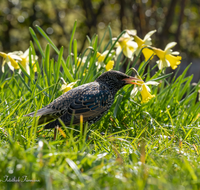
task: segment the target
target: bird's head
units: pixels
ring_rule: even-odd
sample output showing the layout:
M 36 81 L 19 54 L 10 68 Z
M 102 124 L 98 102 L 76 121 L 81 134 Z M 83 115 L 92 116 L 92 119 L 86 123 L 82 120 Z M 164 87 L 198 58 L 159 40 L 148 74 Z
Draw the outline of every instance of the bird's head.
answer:
M 101 82 L 103 83 L 116 93 L 119 89 L 128 84 L 138 84 L 132 81 L 140 81 L 140 79 L 130 76 L 127 75 L 121 72 L 112 70 L 113 71 L 108 71 L 104 73 L 96 79 L 97 82 Z

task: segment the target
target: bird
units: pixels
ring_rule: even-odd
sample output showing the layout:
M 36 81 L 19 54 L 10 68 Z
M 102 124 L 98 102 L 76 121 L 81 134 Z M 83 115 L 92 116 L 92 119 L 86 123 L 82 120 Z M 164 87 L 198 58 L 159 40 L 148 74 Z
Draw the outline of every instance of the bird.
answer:
M 58 118 L 60 118 L 66 126 L 69 126 L 73 120 L 73 125 L 77 125 L 80 124 L 80 118 L 82 114 L 83 122 L 88 122 L 88 126 L 98 121 L 107 113 L 114 101 L 115 94 L 123 87 L 128 84 L 138 84 L 132 81 L 140 81 L 140 79 L 127 75 L 119 71 L 111 70 L 106 72 L 101 75 L 93 82 L 87 83 L 79 86 L 68 91 L 60 96 L 52 102 L 44 107 L 40 109 L 35 112 L 32 112 L 24 116 L 31 116 L 29 117 L 39 116 L 38 125 L 45 124 L 44 129 L 49 129 L 54 128 L 58 126 L 62 126 Z

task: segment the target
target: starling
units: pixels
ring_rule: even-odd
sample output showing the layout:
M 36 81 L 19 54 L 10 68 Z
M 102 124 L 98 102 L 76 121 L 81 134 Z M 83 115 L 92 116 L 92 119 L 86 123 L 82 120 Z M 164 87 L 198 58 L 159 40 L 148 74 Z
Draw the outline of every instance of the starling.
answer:
M 121 72 L 112 70 L 114 71 L 109 71 L 104 73 L 100 76 L 93 82 L 88 83 L 77 87 L 65 93 L 43 108 L 39 110 L 35 113 L 35 112 L 30 113 L 24 116 L 40 116 L 38 121 L 38 125 L 44 124 L 50 122 L 43 127 L 46 129 L 54 128 L 61 125 L 58 119 L 59 117 L 67 127 L 69 126 L 73 116 L 73 124 L 79 124 L 81 114 L 83 117 L 83 122 L 88 122 L 89 126 L 90 125 L 96 122 L 101 119 L 101 117 L 107 113 L 113 103 L 115 94 L 117 93 L 117 91 L 127 84 L 137 84 L 131 81 L 136 80 L 141 80 L 136 78 L 129 76 Z

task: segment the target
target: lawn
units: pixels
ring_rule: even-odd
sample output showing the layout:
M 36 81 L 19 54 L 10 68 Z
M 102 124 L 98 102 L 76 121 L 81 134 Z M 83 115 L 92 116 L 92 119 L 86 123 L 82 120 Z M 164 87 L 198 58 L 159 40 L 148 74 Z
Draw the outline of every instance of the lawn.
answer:
M 96 34 L 92 39 L 88 38 L 89 47 L 80 55 L 77 51 L 77 42 L 74 36 L 76 26 L 75 22 L 70 43 L 66 47 L 58 49 L 40 27 L 34 29 L 30 28 L 30 33 L 34 40 L 30 44 L 28 59 L 28 68 L 23 65 L 23 61 L 18 61 L 13 72 L 9 68 L 8 64 L 5 64 L 4 72 L 0 77 L 0 186 L 2 190 L 13 190 L 18 189 L 23 190 L 32 189 L 36 190 L 71 189 L 162 189 L 188 189 L 200 189 L 200 169 L 199 165 L 200 159 L 200 122 L 199 118 L 200 108 L 200 102 L 198 102 L 198 86 L 191 86 L 191 81 L 193 76 L 185 77 L 190 64 L 180 76 L 176 76 L 177 68 L 173 73 L 165 74 L 165 68 L 159 70 L 156 63 L 153 69 L 150 63 L 155 63 L 154 58 L 151 62 L 151 57 L 146 61 L 140 62 L 137 71 L 133 69 L 140 59 L 143 48 L 137 56 L 135 55 L 133 61 L 121 53 L 115 58 L 115 49 L 116 43 L 112 39 L 112 31 L 109 26 L 101 40 Z M 64 126 L 57 129 L 57 134 L 54 139 L 54 129 L 43 130 L 43 126 L 37 126 L 38 117 L 23 117 L 28 113 L 42 108 L 63 93 L 60 89 L 62 84 L 75 82 L 74 87 L 93 81 L 99 76 L 106 71 L 106 67 L 111 60 L 115 61 L 114 69 L 126 68 L 126 73 L 130 75 L 134 72 L 142 78 L 145 82 L 150 81 L 158 82 L 157 86 L 151 86 L 151 95 L 148 100 L 144 101 L 141 89 L 136 92 L 134 85 L 127 85 L 116 94 L 114 103 L 108 113 L 98 122 L 90 126 L 83 122 L 78 126 Z M 36 35 L 41 35 L 48 41 L 45 49 L 41 47 Z M 97 52 L 103 52 L 109 50 L 99 66 Z M 102 48 L 102 42 L 107 35 L 111 38 L 106 46 Z M 51 58 L 52 52 L 57 54 L 57 59 Z M 124 35 L 125 31 L 118 36 L 117 41 Z M 153 76 L 151 71 L 157 69 Z

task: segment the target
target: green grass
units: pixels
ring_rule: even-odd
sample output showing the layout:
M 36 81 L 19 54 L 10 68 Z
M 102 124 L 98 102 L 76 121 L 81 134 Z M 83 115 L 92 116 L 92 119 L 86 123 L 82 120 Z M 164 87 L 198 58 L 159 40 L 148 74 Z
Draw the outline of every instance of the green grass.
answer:
M 144 73 L 147 79 L 163 80 L 158 87 L 152 87 L 152 92 L 156 96 L 145 104 L 141 104 L 141 99 L 139 94 L 133 99 L 129 96 L 133 86 L 127 86 L 118 92 L 113 105 L 107 115 L 97 123 L 88 128 L 86 123 L 85 128 L 74 126 L 62 127 L 63 132 L 58 133 L 55 141 L 53 141 L 54 135 L 52 130 L 44 130 L 37 132 L 43 128 L 37 126 L 37 118 L 22 117 L 29 112 L 37 110 L 51 102 L 51 101 L 63 93 L 59 91 L 61 84 L 60 76 L 68 82 L 78 81 L 76 86 L 93 81 L 98 76 L 106 70 L 97 71 L 95 64 L 97 50 L 114 49 L 111 39 L 105 48 L 98 45 L 98 35 L 88 40 L 94 50 L 86 49 L 81 56 L 87 55 L 87 60 L 83 67 L 77 66 L 77 41 L 73 39 L 76 26 L 76 22 L 69 46 L 68 57 L 64 58 L 66 53 L 63 47 L 59 50 L 42 30 L 37 26 L 38 31 L 49 42 L 43 51 L 34 31 L 30 29 L 34 42 L 29 43 L 33 54 L 35 54 L 35 45 L 41 59 L 36 63 L 38 71 L 35 75 L 31 69 L 30 77 L 22 68 L 22 75 L 17 72 L 11 73 L 7 66 L 5 73 L 0 76 L 0 188 L 11 190 L 17 189 L 24 190 L 29 189 L 40 190 L 45 189 L 49 190 L 54 189 L 165 189 L 200 189 L 200 169 L 199 165 L 200 159 L 200 123 L 198 117 L 200 110 L 200 103 L 196 101 L 198 91 L 197 87 L 191 87 L 192 76 L 185 77 L 188 67 L 181 76 L 172 79 L 170 83 L 165 78 L 171 75 L 165 75 L 160 72 L 151 77 L 149 64 L 144 63 L 140 68 L 141 75 L 147 66 L 148 73 Z M 50 50 L 54 50 L 58 56 L 58 60 L 51 59 Z M 118 58 L 115 69 L 120 69 L 123 64 Z M 89 70 L 83 75 L 85 68 Z M 112 35 L 110 27 L 108 34 Z M 126 70 L 130 71 L 128 66 Z

